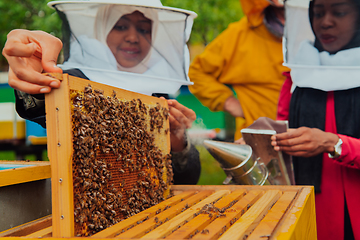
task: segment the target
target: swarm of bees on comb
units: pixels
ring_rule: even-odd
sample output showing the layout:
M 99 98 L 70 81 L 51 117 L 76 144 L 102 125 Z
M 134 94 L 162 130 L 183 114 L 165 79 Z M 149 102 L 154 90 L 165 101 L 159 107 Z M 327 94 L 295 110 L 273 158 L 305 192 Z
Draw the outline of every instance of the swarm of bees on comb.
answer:
M 157 103 L 152 106 L 144 104 L 140 99 L 120 100 L 113 91 L 112 96 L 105 96 L 102 90 L 93 89 L 89 84 L 83 91 L 71 90 L 73 141 L 73 155 L 72 160 L 74 196 L 74 221 L 75 236 L 89 236 L 106 228 L 145 209 L 155 205 L 171 195 L 169 187 L 173 179 L 170 154 L 162 152 L 155 144 L 154 133 L 168 134 L 168 130 L 163 126 L 169 115 L 168 110 Z

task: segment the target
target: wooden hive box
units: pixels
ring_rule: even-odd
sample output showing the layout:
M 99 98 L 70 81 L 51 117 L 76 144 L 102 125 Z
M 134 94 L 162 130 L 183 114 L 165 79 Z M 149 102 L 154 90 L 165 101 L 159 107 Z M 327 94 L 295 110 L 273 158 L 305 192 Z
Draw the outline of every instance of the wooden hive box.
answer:
M 190 238 L 201 239 L 316 239 L 316 230 L 314 192 L 312 187 L 288 186 L 170 186 L 173 196 L 169 197 L 169 182 L 172 177 L 169 158 L 170 148 L 167 115 L 167 101 L 68 76 L 57 74 L 57 78 L 62 79 L 61 88 L 46 96 L 46 103 L 49 158 L 51 162 L 52 190 L 52 215 L 0 233 L 1 240 L 14 240 L 40 238 L 48 240 L 59 239 L 151 239 L 186 239 Z M 136 155 L 141 150 L 138 144 L 130 144 L 127 140 L 135 138 L 137 133 L 131 132 L 121 136 L 121 142 L 115 141 L 114 136 L 123 129 L 115 128 L 111 119 L 120 119 L 122 114 L 113 113 L 113 104 L 122 106 L 121 113 L 134 114 L 142 109 L 143 103 L 151 116 L 144 117 L 147 121 L 146 128 L 142 128 L 141 117 L 136 117 L 126 123 L 132 128 L 139 129 L 149 134 L 141 144 L 150 146 L 151 155 Z M 138 165 L 134 165 L 135 155 L 143 165 L 139 170 Z M 146 207 L 141 209 L 137 204 L 143 200 Z M 94 229 L 100 222 L 105 230 Z M 122 149 L 130 150 L 126 153 L 118 151 Z M 88 176 L 96 174 L 95 180 Z M 101 105 L 97 106 L 93 107 L 94 102 Z M 137 126 L 130 125 L 137 122 Z M 125 145 L 120 147 L 115 144 Z
M 34 161 L 12 161 L 0 160 L 0 187 L 8 186 L 40 180 L 46 179 L 51 177 L 50 168 L 50 162 Z
M 70 76 L 66 74 L 52 74 L 62 81 L 61 86 L 45 96 L 48 145 L 49 158 L 51 163 L 52 175 L 52 236 L 59 237 L 88 236 L 100 231 L 124 219 L 160 202 L 170 194 L 169 186 L 172 180 L 172 171 L 170 157 L 169 113 L 166 100 L 140 94 L 83 79 Z
M 0 160 L 0 232 L 5 230 L 28 222 L 50 214 L 51 212 L 51 170 L 49 162 L 27 161 L 10 161 Z
M 131 239 L 227 239 L 276 239 L 283 240 L 294 239 L 301 240 L 316 239 L 315 201 L 313 187 L 294 186 L 180 186 L 173 185 L 174 196 L 162 202 L 87 238 L 65 238 L 69 239 Z M 0 234 L 0 240 L 23 240 L 31 238 L 42 238 L 46 240 L 52 240 L 51 216 L 4 232 Z

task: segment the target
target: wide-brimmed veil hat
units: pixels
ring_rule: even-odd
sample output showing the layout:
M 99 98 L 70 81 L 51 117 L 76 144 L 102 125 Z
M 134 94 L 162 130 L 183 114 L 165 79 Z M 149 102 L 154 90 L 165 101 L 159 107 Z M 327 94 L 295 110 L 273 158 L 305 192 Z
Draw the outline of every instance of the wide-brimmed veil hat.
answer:
M 294 85 L 300 87 L 312 88 L 327 91 L 343 90 L 360 87 L 360 59 L 359 16 L 351 24 L 356 27 L 349 32 L 354 32 L 352 39 L 345 45 L 334 52 L 328 51 L 316 45 L 317 41 L 313 24 L 309 22 L 312 18 L 313 13 L 309 6 L 314 6 L 309 3 L 314 0 L 285 0 L 285 26 L 283 40 L 284 65 L 291 69 L 291 75 Z M 358 6 L 354 8 L 360 14 L 359 0 L 356 0 Z M 319 18 L 325 13 L 325 8 L 320 13 Z M 329 38 L 330 34 L 320 33 Z M 333 12 L 329 12 L 332 17 L 336 17 Z M 341 34 L 346 34 L 343 28 Z M 319 6 L 317 11 L 323 9 Z M 353 41 L 359 41 L 355 45 Z M 341 22 L 340 18 L 336 20 Z
M 189 39 L 194 19 L 197 15 L 192 11 L 171 7 L 163 6 L 159 0 L 75 0 L 71 1 L 53 1 L 48 3 L 49 6 L 55 8 L 63 21 L 64 32 L 63 36 L 65 61 L 61 67 L 65 69 L 75 68 L 79 69 L 91 80 L 121 88 L 146 94 L 159 93 L 166 93 L 173 94 L 183 85 L 191 84 L 187 75 L 189 63 L 189 52 L 186 44 Z M 107 26 L 99 23 L 99 19 L 104 19 L 104 12 L 113 15 L 111 24 L 116 24 L 117 14 L 119 18 L 125 14 L 129 14 L 135 11 L 139 11 L 152 21 L 152 30 L 151 49 L 145 59 L 133 68 L 121 68 L 104 40 L 106 36 L 99 37 L 99 26 Z M 110 31 L 106 29 L 105 34 Z
M 48 6 L 55 8 L 56 5 L 63 4 L 79 4 L 77 3 L 86 4 L 108 4 L 125 5 L 129 5 L 143 7 L 148 7 L 161 10 L 166 10 L 185 13 L 186 14 L 191 15 L 195 18 L 198 17 L 196 13 L 192 11 L 173 7 L 163 6 L 160 0 L 74 0 L 68 1 L 64 0 L 61 0 L 57 1 L 52 1 L 48 3 Z

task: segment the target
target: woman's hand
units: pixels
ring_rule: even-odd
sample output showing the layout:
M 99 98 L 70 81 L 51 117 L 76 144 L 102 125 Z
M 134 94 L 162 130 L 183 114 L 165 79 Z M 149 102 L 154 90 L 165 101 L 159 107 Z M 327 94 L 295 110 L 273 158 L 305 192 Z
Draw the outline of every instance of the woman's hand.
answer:
M 169 110 L 170 137 L 171 145 L 171 150 L 174 152 L 180 152 L 186 148 L 187 144 L 185 137 L 185 133 L 186 129 L 191 128 L 193 121 L 196 120 L 196 115 L 194 111 L 186 107 L 175 100 L 168 100 Z
M 62 44 L 61 40 L 43 31 L 31 31 L 20 29 L 12 30 L 7 36 L 7 41 L 3 49 L 2 53 L 9 63 L 9 84 L 12 88 L 31 94 L 47 93 L 51 91 L 51 88 L 58 88 L 61 83 L 57 80 L 48 76 L 42 75 L 43 72 L 55 72 L 62 73 L 62 70 L 56 66 L 58 56 L 62 48 Z
M 337 142 L 339 138 L 336 134 L 325 132 L 321 130 L 316 128 L 301 127 L 297 129 L 289 129 L 288 132 L 273 135 L 271 139 L 272 141 L 271 143 L 275 150 L 279 151 L 283 151 L 290 155 L 304 157 L 309 157 L 317 155 L 324 152 L 334 152 L 334 147 Z
M 225 101 L 224 106 L 224 111 L 228 112 L 229 113 L 234 117 L 244 117 L 244 114 L 240 103 L 238 99 L 232 96 Z

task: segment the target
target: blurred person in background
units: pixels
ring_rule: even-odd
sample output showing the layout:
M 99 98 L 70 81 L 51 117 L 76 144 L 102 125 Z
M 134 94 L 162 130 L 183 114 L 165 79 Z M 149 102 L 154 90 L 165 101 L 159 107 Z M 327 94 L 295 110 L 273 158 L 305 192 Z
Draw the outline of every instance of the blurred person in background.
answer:
M 233 23 L 207 46 L 202 54 L 196 56 L 189 69 L 189 78 L 195 84 L 189 87 L 191 93 L 195 95 L 203 105 L 214 111 L 225 111 L 235 117 L 236 129 L 234 140 L 241 138 L 240 130 L 250 125 L 260 117 L 276 118 L 276 112 L 279 93 L 285 79 L 282 73 L 289 70 L 283 66 L 282 41 L 284 22 L 284 10 L 282 2 L 278 0 L 269 1 L 265 0 L 240 0 L 242 8 L 246 16 L 237 22 Z

